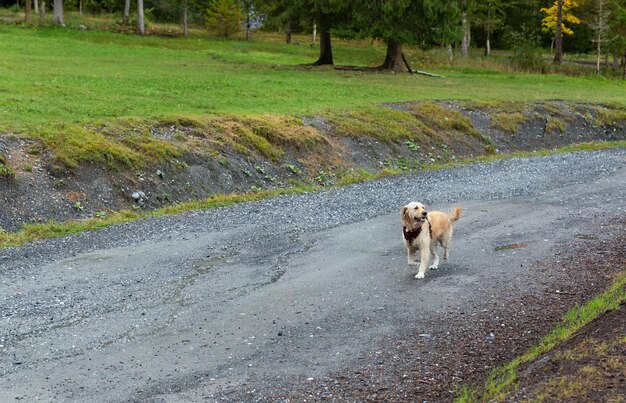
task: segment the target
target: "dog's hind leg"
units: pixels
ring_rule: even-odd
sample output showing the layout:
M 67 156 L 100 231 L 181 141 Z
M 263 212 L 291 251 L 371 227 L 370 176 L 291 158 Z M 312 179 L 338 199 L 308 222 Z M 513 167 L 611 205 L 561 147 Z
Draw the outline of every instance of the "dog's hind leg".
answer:
M 440 241 L 440 243 L 444 251 L 443 257 L 444 261 L 447 261 L 449 256 L 448 251 L 452 235 L 452 230 L 449 231 L 449 232 L 444 235 Z

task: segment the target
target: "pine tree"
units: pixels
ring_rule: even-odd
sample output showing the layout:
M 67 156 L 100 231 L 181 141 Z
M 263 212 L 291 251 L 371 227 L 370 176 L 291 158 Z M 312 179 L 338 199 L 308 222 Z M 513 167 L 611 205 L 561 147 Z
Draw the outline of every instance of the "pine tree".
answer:
M 229 38 L 240 29 L 241 13 L 239 6 L 235 0 L 213 0 L 206 11 L 205 20 L 205 24 L 210 32 L 221 38 L 227 39 Z

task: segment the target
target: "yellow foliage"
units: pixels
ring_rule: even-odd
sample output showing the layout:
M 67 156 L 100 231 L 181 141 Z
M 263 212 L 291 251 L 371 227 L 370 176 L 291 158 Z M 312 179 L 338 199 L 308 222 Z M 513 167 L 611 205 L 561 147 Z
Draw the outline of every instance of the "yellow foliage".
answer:
M 572 14 L 572 9 L 578 7 L 578 4 L 576 0 L 563 0 L 562 11 L 562 21 L 561 28 L 563 34 L 570 35 L 574 34 L 573 30 L 565 25 L 565 21 L 571 24 L 579 24 L 582 22 L 579 18 Z M 555 0 L 553 5 L 549 8 L 541 8 L 540 11 L 546 14 L 542 21 L 542 28 L 544 32 L 549 32 L 556 33 L 557 7 L 557 0 Z

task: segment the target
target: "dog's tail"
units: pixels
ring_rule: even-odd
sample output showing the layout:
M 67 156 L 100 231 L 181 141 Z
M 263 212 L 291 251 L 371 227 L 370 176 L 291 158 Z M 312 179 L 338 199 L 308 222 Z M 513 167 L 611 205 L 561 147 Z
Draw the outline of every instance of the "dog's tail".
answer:
M 462 206 L 458 205 L 460 206 L 455 206 L 452 211 L 448 216 L 452 223 L 460 219 L 461 216 Z

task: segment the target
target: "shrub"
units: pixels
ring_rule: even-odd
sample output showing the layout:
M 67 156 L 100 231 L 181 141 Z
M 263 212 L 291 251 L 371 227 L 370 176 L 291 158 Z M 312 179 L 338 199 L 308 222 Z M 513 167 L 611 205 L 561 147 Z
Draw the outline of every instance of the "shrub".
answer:
M 546 72 L 547 68 L 546 63 L 542 58 L 541 50 L 539 44 L 539 37 L 523 28 L 521 31 L 507 31 L 504 35 L 503 39 L 511 48 L 513 52 L 511 59 L 511 65 L 515 70 L 527 72 Z
M 241 20 L 241 11 L 236 1 L 232 0 L 212 0 L 206 12 L 205 20 L 205 24 L 210 32 L 218 37 L 226 39 L 230 38 L 235 33 L 240 29 L 239 21 Z

